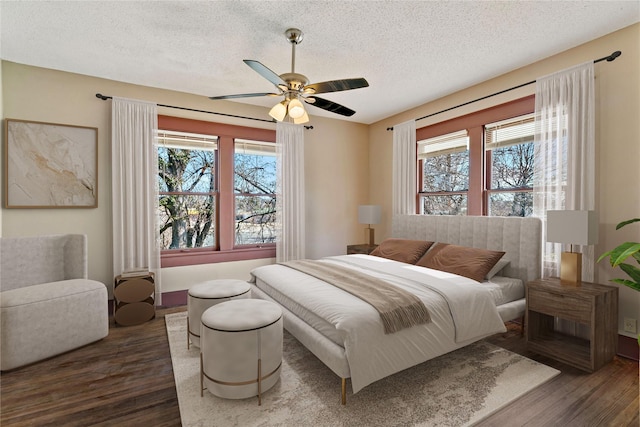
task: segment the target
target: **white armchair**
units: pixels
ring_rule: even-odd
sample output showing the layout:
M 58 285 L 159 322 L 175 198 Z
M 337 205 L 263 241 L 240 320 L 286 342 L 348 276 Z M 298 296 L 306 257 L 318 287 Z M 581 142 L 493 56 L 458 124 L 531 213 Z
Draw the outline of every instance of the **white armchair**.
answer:
M 0 370 L 5 371 L 57 355 L 101 339 L 108 335 L 108 298 L 106 286 L 102 283 L 87 279 L 87 240 L 85 235 L 68 234 L 32 237 L 0 238 Z

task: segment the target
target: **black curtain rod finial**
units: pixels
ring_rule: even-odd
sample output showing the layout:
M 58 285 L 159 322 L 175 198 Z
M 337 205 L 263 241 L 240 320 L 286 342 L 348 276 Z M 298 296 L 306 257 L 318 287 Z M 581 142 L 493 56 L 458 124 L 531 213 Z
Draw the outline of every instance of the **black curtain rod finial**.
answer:
M 620 51 L 615 51 L 608 57 L 607 57 L 606 61 L 611 62 L 613 61 L 623 53 Z

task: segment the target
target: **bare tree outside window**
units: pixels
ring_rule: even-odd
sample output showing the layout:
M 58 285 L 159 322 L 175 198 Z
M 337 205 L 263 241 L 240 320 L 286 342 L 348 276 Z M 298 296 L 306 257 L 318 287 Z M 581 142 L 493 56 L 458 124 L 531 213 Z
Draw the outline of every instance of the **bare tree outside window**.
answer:
M 525 115 L 485 126 L 485 147 L 488 153 L 486 157 L 489 163 L 486 167 L 490 167 L 490 179 L 488 185 L 488 215 L 495 216 L 516 216 L 525 217 L 533 215 L 533 195 L 534 149 L 533 137 L 534 129 L 534 120 L 533 115 Z
M 421 161 L 421 177 L 422 187 L 420 191 L 421 210 L 423 214 L 436 215 L 467 215 L 467 194 L 469 186 L 469 153 L 468 149 L 469 139 L 466 130 L 418 141 L 418 156 Z
M 533 172 L 534 150 L 533 142 L 511 146 L 492 150 L 491 156 L 492 160 L 491 190 L 489 204 L 489 214 L 493 216 L 518 216 L 522 217 L 531 216 L 533 212 L 533 194 L 531 190 L 533 185 Z M 516 191 L 492 191 L 494 190 L 518 190 Z
M 215 246 L 215 231 L 216 199 L 217 195 L 216 186 L 216 150 L 199 150 L 160 146 L 158 150 L 159 180 L 159 217 L 160 225 L 159 234 L 162 249 L 179 249 Z
M 422 206 L 424 214 L 437 215 L 467 215 L 467 195 L 469 176 L 469 156 L 468 151 L 454 153 L 442 154 L 426 158 L 423 163 L 423 189 Z
M 256 245 L 270 243 L 275 243 L 276 235 L 275 227 L 276 203 L 276 167 L 275 144 L 252 141 L 236 141 L 234 164 L 235 169 L 234 180 L 235 204 L 235 245 Z

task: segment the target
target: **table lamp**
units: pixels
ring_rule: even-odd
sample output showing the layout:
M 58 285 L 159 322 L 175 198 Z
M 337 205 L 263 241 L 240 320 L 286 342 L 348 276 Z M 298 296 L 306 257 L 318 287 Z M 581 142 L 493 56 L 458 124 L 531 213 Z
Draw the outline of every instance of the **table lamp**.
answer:
M 595 211 L 587 210 L 547 210 L 546 231 L 547 241 L 550 242 L 573 245 L 592 245 L 597 243 L 598 239 L 598 219 Z M 574 252 L 571 245 L 571 252 L 561 252 L 560 278 L 562 283 L 571 284 L 578 284 L 581 282 L 582 262 L 582 254 Z
M 374 230 L 371 226 L 371 224 L 376 224 L 380 222 L 381 218 L 381 206 L 377 205 L 360 205 L 358 208 L 358 217 L 359 223 L 363 224 L 367 224 L 368 226 L 365 230 L 365 241 L 368 241 L 368 245 L 374 245 Z

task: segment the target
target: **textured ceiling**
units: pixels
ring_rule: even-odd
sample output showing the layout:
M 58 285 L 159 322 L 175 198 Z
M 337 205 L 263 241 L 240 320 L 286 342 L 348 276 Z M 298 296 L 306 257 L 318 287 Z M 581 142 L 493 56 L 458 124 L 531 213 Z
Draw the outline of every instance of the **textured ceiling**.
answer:
M 296 72 L 304 74 L 313 82 L 365 76 L 371 87 L 344 92 L 326 94 L 322 97 L 354 109 L 357 113 L 347 120 L 368 124 L 560 52 L 640 21 L 640 1 L 375 1 L 177 1 L 163 2 L 81 1 L 4 1 L 0 3 L 0 57 L 5 60 L 148 86 L 169 89 L 206 96 L 273 91 L 273 85 L 243 63 L 243 59 L 256 59 L 278 74 L 291 71 L 291 46 L 284 36 L 286 28 L 297 27 L 304 31 L 304 41 L 296 48 Z M 272 106 L 275 99 L 263 97 L 239 100 L 254 105 Z M 344 118 L 309 106 L 309 115 Z M 211 101 L 211 110 L 222 101 Z

